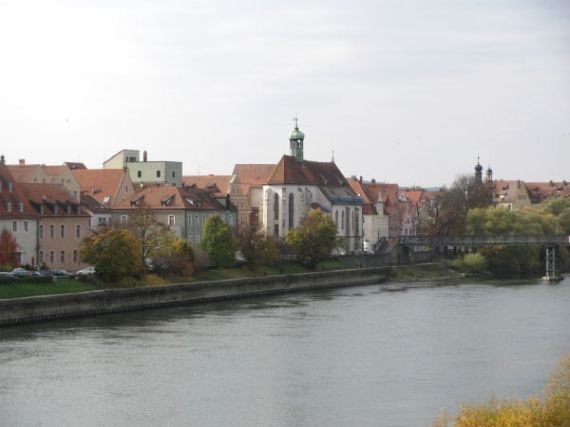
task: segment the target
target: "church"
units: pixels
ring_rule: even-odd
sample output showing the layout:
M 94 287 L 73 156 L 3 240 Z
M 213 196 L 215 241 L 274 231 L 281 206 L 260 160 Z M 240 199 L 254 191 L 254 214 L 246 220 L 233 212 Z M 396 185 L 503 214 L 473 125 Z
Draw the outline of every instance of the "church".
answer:
M 289 135 L 291 154 L 282 156 L 262 188 L 260 204 L 261 209 L 261 226 L 267 236 L 283 237 L 287 235 L 288 231 L 298 226 L 305 215 L 312 209 L 317 209 L 331 216 L 337 228 L 337 236 L 341 238 L 343 250 L 347 252 L 362 249 L 363 226 L 362 221 L 362 200 L 353 190 L 333 160 L 329 162 L 320 162 L 305 160 L 303 150 L 305 135 L 299 128 L 295 119 L 295 127 Z

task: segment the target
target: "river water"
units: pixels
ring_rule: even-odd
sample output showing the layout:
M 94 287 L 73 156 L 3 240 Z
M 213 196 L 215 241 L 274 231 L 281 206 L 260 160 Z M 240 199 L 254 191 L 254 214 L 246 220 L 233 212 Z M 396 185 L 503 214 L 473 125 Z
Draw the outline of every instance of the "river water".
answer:
M 439 409 L 456 410 L 460 402 L 506 395 L 528 396 L 539 393 L 555 362 L 570 350 L 570 278 L 551 286 L 538 282 L 502 282 L 435 286 L 426 282 L 424 287 L 399 291 L 400 284 L 354 287 L 202 305 L 196 305 L 0 329 L 0 426 L 323 426 L 424 426 L 431 423 Z

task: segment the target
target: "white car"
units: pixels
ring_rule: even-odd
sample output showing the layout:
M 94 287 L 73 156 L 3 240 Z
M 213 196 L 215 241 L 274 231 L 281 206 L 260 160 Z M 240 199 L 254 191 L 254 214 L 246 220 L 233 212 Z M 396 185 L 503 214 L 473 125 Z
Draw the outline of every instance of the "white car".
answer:
M 95 267 L 90 266 L 76 272 L 76 275 L 79 276 L 86 276 L 91 275 L 96 273 L 96 271 Z

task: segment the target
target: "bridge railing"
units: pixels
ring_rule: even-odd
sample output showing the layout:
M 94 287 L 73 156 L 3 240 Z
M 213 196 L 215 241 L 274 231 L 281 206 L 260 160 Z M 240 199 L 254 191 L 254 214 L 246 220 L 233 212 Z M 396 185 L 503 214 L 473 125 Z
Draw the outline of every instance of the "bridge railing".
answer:
M 467 247 L 495 246 L 501 245 L 506 246 L 529 246 L 542 245 L 565 246 L 570 246 L 570 236 L 560 235 L 533 235 L 523 236 L 519 235 L 515 236 L 511 235 L 484 235 L 482 236 L 463 236 L 459 237 L 449 236 L 400 236 L 399 241 L 402 246 L 412 247 L 417 246 L 444 247 L 449 246 L 454 247 L 458 247 L 462 246 Z

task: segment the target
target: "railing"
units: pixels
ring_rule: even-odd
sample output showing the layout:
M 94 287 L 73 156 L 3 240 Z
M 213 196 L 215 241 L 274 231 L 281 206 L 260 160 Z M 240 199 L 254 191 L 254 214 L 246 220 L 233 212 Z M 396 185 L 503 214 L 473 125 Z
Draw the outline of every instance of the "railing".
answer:
M 447 247 L 445 246 L 458 247 L 462 246 L 467 247 L 496 246 L 500 245 L 507 246 L 534 246 L 539 245 L 566 246 L 570 246 L 570 236 L 562 235 L 545 235 L 523 236 L 497 235 L 493 236 L 463 236 L 459 237 L 445 236 L 403 236 L 399 238 L 400 245 L 408 247 L 424 246 L 437 247 Z

